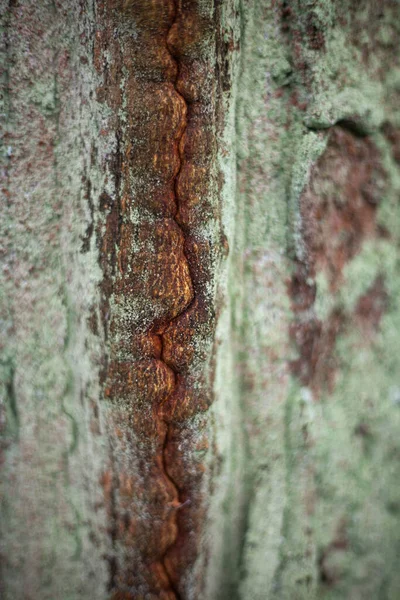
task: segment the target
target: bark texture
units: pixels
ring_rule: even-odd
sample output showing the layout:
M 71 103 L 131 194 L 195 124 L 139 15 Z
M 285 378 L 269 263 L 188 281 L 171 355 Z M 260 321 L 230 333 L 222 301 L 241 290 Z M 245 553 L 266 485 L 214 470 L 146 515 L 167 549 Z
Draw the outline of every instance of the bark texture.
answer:
M 398 599 L 400 592 L 398 569 L 400 493 L 400 341 L 400 110 L 400 4 L 396 1 L 262 0 L 1 0 L 1 59 L 2 167 L 0 308 L 1 598 L 9 599 L 218 600 Z

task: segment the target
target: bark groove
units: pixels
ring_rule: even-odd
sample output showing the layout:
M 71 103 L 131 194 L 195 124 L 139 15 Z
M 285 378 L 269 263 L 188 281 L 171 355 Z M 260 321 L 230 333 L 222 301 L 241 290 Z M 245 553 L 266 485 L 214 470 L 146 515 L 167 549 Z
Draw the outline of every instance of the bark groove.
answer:
M 176 145 L 179 157 L 179 166 L 174 178 L 174 191 L 175 213 L 174 218 L 179 228 L 180 226 L 178 217 L 179 211 L 179 196 L 177 184 L 182 167 L 184 156 L 184 142 L 187 125 L 186 119 L 187 107 L 187 103 L 183 95 L 179 93 L 177 86 L 177 82 L 179 78 L 179 57 L 168 44 L 168 36 L 177 21 L 178 7 L 177 0 L 174 0 L 174 13 L 173 22 L 167 36 L 166 42 L 167 48 L 175 62 L 177 75 L 174 84 L 176 94 L 181 98 L 185 106 L 185 110 L 182 115 L 181 122 L 181 127 L 176 138 Z M 171 503 L 171 509 L 175 511 L 185 506 L 186 502 L 181 502 L 178 482 L 174 480 L 173 475 L 169 472 L 167 458 L 168 454 L 169 436 L 169 430 L 170 426 L 167 419 L 163 414 L 162 405 L 161 407 L 161 418 L 164 422 L 166 427 L 163 448 L 163 461 L 164 475 L 170 484 L 174 489 L 175 495 Z M 179 530 L 176 522 L 176 532 L 175 537 L 166 551 L 162 560 L 165 571 L 168 577 L 170 586 L 174 597 L 179 600 L 180 595 L 176 588 L 173 578 L 173 572 L 169 569 L 168 562 L 168 552 L 177 541 L 179 537 Z M 160 338 L 161 348 L 160 356 L 166 367 L 172 371 L 174 380 L 174 387 L 170 395 L 171 397 L 176 393 L 177 387 L 177 378 L 179 373 L 168 361 L 164 353 L 164 332 L 167 325 L 165 325 L 157 331 Z M 195 297 L 192 291 L 192 295 L 187 304 L 177 316 L 177 318 L 184 314 L 190 307 Z M 170 399 L 167 397 L 166 402 Z M 191 285 L 193 291 L 193 283 Z
M 109 467 L 103 478 L 113 548 L 110 558 L 110 589 L 115 599 L 135 597 L 139 588 L 167 599 L 192 597 L 203 581 L 195 561 L 203 560 L 200 550 L 207 506 L 203 493 L 206 469 L 203 458 L 207 443 L 207 412 L 212 398 L 209 372 L 215 329 L 215 302 L 214 278 L 218 267 L 220 230 L 215 170 L 216 142 L 216 86 L 212 71 L 206 67 L 214 63 L 215 39 L 214 9 L 210 3 L 174 3 L 170 0 L 132 3 L 116 0 L 99 4 L 94 59 L 100 82 L 96 92 L 99 104 L 111 109 L 104 128 L 106 181 L 100 197 L 100 216 L 96 230 L 99 242 L 99 257 L 103 273 L 101 310 L 109 355 L 102 371 L 111 449 Z

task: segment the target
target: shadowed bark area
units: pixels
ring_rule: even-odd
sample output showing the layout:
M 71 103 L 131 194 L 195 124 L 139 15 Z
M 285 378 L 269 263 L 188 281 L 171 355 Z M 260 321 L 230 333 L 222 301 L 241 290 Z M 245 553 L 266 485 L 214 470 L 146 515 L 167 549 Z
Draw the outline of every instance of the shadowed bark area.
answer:
M 400 594 L 397 560 L 399 551 L 400 299 L 400 112 L 399 4 L 395 1 L 271 0 L 0 0 L 1 167 L 0 374 L 0 564 L 0 596 L 6 600 L 154 599 L 173 600 L 330 600 L 357 599 L 397 600 Z

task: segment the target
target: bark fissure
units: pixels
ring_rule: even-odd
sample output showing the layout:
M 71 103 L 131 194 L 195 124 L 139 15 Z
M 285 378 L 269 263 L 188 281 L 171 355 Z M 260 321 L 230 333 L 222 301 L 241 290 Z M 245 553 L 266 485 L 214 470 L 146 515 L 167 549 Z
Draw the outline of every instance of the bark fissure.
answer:
M 112 553 L 108 560 L 109 566 L 109 570 L 108 591 L 110 592 L 116 587 L 117 561 L 116 551 L 118 523 L 118 515 L 116 503 L 116 491 L 118 487 L 117 473 L 115 468 L 112 473 L 112 479 L 111 484 L 109 487 L 109 501 L 110 523 L 109 533 L 111 540 L 111 545 Z M 110 445 L 111 464 L 115 464 L 114 452 L 112 446 Z
M 184 102 L 186 110 L 182 117 L 183 125 L 176 139 L 177 150 L 179 157 L 179 165 L 173 181 L 175 207 L 174 220 L 182 233 L 184 241 L 185 234 L 179 222 L 179 201 L 178 182 L 184 159 L 184 148 L 182 146 L 187 126 L 187 108 L 188 104 L 187 100 L 178 90 L 177 84 L 180 72 L 179 67 L 179 57 L 175 55 L 173 50 L 168 42 L 168 36 L 171 30 L 177 22 L 178 14 L 178 6 L 176 0 L 174 2 L 174 12 L 172 24 L 167 34 L 166 43 L 167 48 L 176 65 L 176 75 L 174 83 L 175 92 Z M 162 464 L 165 478 L 168 480 L 175 492 L 175 495 L 171 503 L 171 509 L 175 511 L 185 505 L 185 502 L 181 502 L 180 496 L 180 492 L 178 483 L 171 474 L 168 468 L 167 458 L 169 442 L 170 426 L 167 420 L 163 418 L 166 427 L 162 453 Z M 162 559 L 163 566 L 168 578 L 169 584 L 177 600 L 181 597 L 174 584 L 173 577 L 168 568 L 167 556 L 169 551 L 177 542 L 179 535 L 178 522 L 175 517 L 176 525 L 176 533 L 175 538 L 166 550 Z M 165 366 L 173 372 L 174 382 L 174 388 L 170 395 L 171 397 L 176 393 L 179 373 L 172 365 L 168 364 L 164 354 L 164 343 L 163 332 L 165 328 L 164 326 L 159 334 L 160 344 L 161 344 L 160 359 L 164 362 Z M 173 319 L 166 325 L 168 326 L 179 318 L 190 309 L 195 299 L 194 291 L 192 297 L 189 301 L 184 309 Z M 187 261 L 189 272 L 192 290 L 194 289 L 193 280 L 191 276 L 189 262 L 185 254 L 184 242 L 183 247 L 183 255 Z M 165 402 L 169 402 L 167 397 Z

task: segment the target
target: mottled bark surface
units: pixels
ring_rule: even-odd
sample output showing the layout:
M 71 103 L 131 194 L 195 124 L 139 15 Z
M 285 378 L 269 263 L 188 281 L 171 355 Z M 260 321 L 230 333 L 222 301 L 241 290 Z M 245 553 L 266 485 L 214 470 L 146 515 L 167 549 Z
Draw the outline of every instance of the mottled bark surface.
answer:
M 399 547 L 398 509 L 399 489 L 398 403 L 399 159 L 397 151 L 399 58 L 398 45 L 399 4 L 395 2 L 242 2 L 240 58 L 236 106 L 236 153 L 237 157 L 235 230 L 228 282 L 231 321 L 221 354 L 223 373 L 216 395 L 222 405 L 213 407 L 222 423 L 230 406 L 229 428 L 235 441 L 226 447 L 225 471 L 233 483 L 224 499 L 226 515 L 221 533 L 223 562 L 219 564 L 217 584 L 209 596 L 261 599 L 360 598 L 397 598 L 400 592 L 400 583 L 394 566 Z M 226 442 L 220 425 L 220 447 Z M 215 523 L 219 523 L 220 504 L 215 513 Z M 228 372 L 232 385 L 226 391 Z
M 1 493 L 1 598 L 58 598 L 101 597 L 107 577 L 105 569 L 98 569 L 109 544 L 105 534 L 107 523 L 99 481 L 102 457 L 107 446 L 98 407 L 101 402 L 97 363 L 104 352 L 88 326 L 88 318 L 97 296 L 95 285 L 101 275 L 95 261 L 88 262 L 80 252 L 89 216 L 88 174 L 90 170 L 90 138 L 94 135 L 89 105 L 91 93 L 90 71 L 86 71 L 93 30 L 93 18 L 80 3 L 32 2 L 2 2 L 1 57 L 2 108 L 1 289 L 2 474 Z
M 206 412 L 212 401 L 209 368 L 212 359 L 216 309 L 216 274 L 221 256 L 221 235 L 216 143 L 219 82 L 216 70 L 217 12 L 212 4 L 191 2 L 186 5 L 163 0 L 154 2 L 99 2 L 97 18 L 99 24 L 94 53 L 100 84 L 96 91 L 98 101 L 111 110 L 104 134 L 115 142 L 114 150 L 104 165 L 107 171 L 98 226 L 101 262 L 105 276 L 102 298 L 102 319 L 109 350 L 104 375 L 108 430 L 113 455 L 105 481 L 109 517 L 113 522 L 110 590 L 113 598 L 135 598 L 139 589 L 162 598 L 198 597 L 202 587 L 205 556 L 202 539 L 204 533 L 206 481 L 203 457 L 208 445 Z
M 400 594 L 397 558 L 399 553 L 400 299 L 400 111 L 399 3 L 394 1 L 168 0 L 10 0 L 1 2 L 1 63 L 2 163 L 0 313 L 1 598 L 10 599 L 224 599 L 253 600 L 358 599 L 397 600 Z

